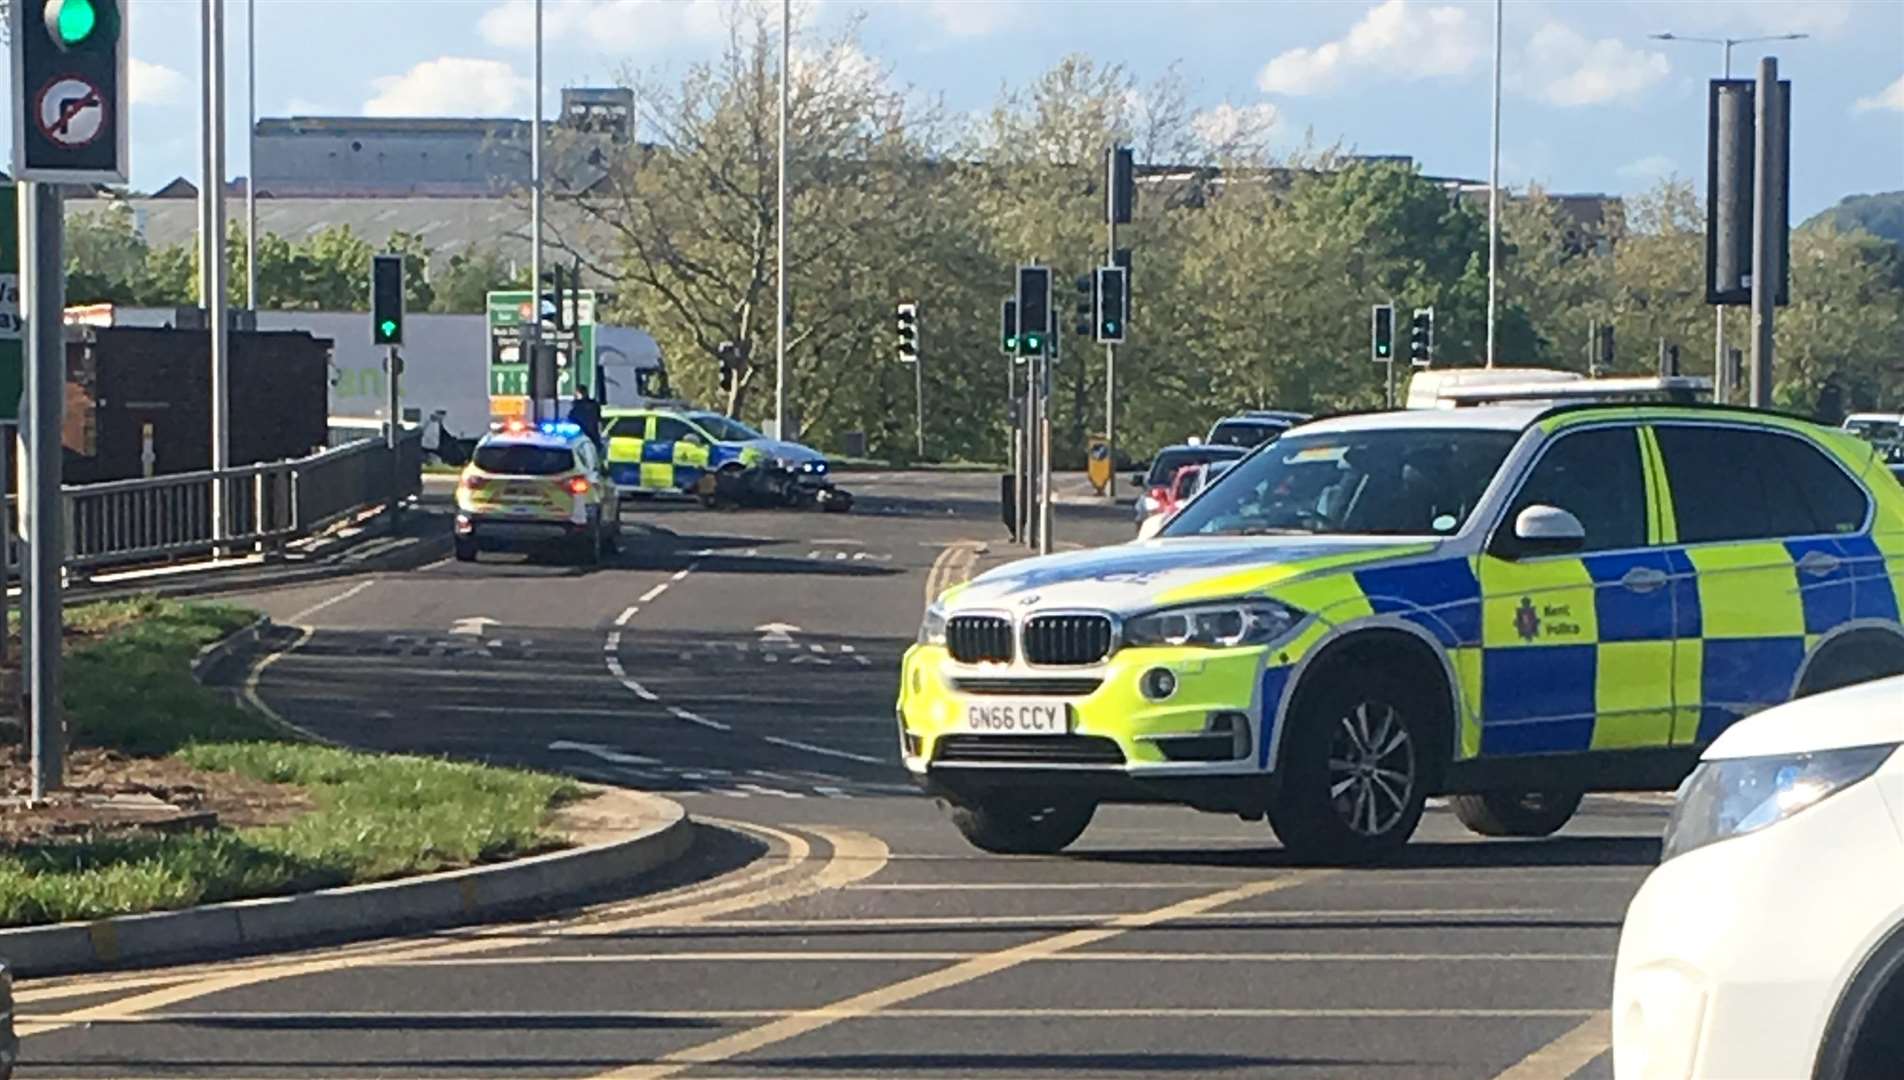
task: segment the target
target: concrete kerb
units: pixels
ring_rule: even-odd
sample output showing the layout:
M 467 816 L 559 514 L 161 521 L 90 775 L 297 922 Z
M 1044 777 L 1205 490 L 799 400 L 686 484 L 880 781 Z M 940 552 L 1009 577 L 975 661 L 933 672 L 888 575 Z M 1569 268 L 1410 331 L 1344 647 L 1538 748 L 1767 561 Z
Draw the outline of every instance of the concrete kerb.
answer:
M 683 806 L 663 797 L 622 789 L 587 785 L 590 799 L 571 808 L 570 815 L 595 818 L 590 831 L 601 832 L 601 819 L 633 825 L 629 834 L 599 843 L 499 863 L 384 882 L 73 923 L 0 930 L 0 955 L 17 976 L 44 976 L 283 949 L 463 925 L 560 906 L 627 887 L 631 879 L 650 874 L 684 855 L 693 844 L 694 824 Z M 201 648 L 190 664 L 195 680 L 257 644 L 276 624 L 261 616 L 247 626 Z
M 84 922 L 0 930 L 0 953 L 17 975 L 44 976 L 283 949 L 463 925 L 539 910 L 626 888 L 631 879 L 650 874 L 684 855 L 693 844 L 694 824 L 682 806 L 668 799 L 619 789 L 596 789 L 595 801 L 623 802 L 634 819 L 649 821 L 631 835 L 611 841 L 501 863 L 393 881 Z

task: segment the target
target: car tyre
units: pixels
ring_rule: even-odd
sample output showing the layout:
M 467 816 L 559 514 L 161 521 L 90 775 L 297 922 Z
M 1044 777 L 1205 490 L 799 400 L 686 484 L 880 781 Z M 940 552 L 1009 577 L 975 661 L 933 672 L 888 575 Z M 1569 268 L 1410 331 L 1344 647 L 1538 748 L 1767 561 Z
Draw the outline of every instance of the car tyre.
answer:
M 457 537 L 454 542 L 454 556 L 457 561 L 466 563 L 476 561 L 480 551 L 478 543 L 472 538 L 465 538 Z
M 1394 854 L 1410 840 L 1426 807 L 1425 756 L 1429 751 L 1426 717 L 1417 704 L 1422 696 L 1383 673 L 1358 670 L 1353 678 L 1332 675 L 1313 688 L 1301 691 L 1293 709 L 1268 807 L 1268 819 L 1285 848 L 1300 861 L 1334 865 L 1373 863 Z
M 1094 815 L 1095 804 L 1070 802 L 1047 805 L 1039 802 L 1007 801 L 982 805 L 952 804 L 951 821 L 973 846 L 990 853 L 1012 855 L 1055 854 L 1067 847 L 1082 835 Z
M 1575 815 L 1584 795 L 1582 791 L 1492 791 L 1452 796 L 1450 802 L 1456 816 L 1467 828 L 1480 835 L 1494 837 L 1546 837 L 1559 830 Z

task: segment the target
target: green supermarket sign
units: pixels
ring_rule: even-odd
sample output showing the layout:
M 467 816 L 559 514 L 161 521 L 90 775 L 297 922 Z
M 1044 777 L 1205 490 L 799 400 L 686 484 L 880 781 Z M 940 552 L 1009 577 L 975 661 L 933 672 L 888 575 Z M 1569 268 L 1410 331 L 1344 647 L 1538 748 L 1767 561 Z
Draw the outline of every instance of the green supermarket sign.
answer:
M 522 345 L 523 328 L 532 320 L 536 295 L 527 290 L 488 292 L 486 307 L 488 360 L 487 373 L 492 415 L 513 415 L 517 409 L 500 407 L 497 398 L 524 398 L 528 392 L 528 364 Z M 595 348 L 595 293 L 589 289 L 578 292 L 573 330 L 557 332 L 545 323 L 541 332 L 556 343 L 558 363 L 558 394 L 565 399 L 574 395 L 578 384 L 593 390 L 597 367 Z

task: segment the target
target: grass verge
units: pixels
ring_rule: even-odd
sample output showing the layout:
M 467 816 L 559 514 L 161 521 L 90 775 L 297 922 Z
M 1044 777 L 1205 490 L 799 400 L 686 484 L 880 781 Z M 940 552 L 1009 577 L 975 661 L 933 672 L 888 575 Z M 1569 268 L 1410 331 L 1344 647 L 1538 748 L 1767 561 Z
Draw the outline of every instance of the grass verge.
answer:
M 302 790 L 312 808 L 281 824 L 174 834 L 130 833 L 0 849 L 0 927 L 84 919 L 373 881 L 499 860 L 561 845 L 547 827 L 551 809 L 578 794 L 575 785 L 556 777 L 413 756 L 371 754 L 283 741 L 274 729 L 192 679 L 188 666 L 199 647 L 247 623 L 250 614 L 225 606 L 145 599 L 75 608 L 70 617 L 66 704 L 75 742 L 149 755 L 171 755 L 208 774 L 231 774 Z

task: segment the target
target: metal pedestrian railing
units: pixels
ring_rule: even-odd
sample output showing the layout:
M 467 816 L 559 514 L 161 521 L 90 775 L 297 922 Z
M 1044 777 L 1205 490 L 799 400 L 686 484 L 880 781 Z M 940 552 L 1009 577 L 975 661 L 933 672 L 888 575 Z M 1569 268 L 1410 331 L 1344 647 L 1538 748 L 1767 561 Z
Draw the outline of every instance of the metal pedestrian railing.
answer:
M 63 487 L 61 505 L 66 567 L 73 571 L 211 555 L 222 549 L 281 551 L 288 542 L 320 532 L 339 522 L 421 493 L 421 435 L 408 431 L 393 452 L 381 439 L 361 440 L 303 458 L 238 467 L 219 473 L 207 471 Z M 12 542 L 18 544 L 20 517 L 13 514 Z M 222 509 L 222 528 L 215 528 L 214 512 Z

